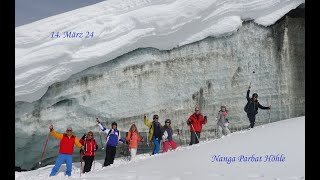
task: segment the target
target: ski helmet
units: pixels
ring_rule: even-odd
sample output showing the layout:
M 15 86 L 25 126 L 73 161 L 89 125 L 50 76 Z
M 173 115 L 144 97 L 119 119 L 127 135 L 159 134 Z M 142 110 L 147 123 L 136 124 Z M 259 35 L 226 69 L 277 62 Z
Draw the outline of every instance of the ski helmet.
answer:
M 165 122 L 166 123 L 167 123 L 171 124 L 171 120 L 170 119 L 166 119 Z
M 155 114 L 154 116 L 153 114 L 153 119 L 159 119 L 159 116 Z
M 117 125 L 117 123 L 116 122 L 112 122 L 111 126 L 115 125 L 116 127 Z
M 258 94 L 257 93 L 253 93 L 252 97 L 254 97 L 258 98 Z

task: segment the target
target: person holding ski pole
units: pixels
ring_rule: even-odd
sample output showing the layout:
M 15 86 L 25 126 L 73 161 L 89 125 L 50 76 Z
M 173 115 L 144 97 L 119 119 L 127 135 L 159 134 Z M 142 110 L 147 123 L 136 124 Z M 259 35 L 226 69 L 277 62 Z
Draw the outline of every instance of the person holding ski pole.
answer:
M 248 128 L 253 128 L 255 124 L 255 117 L 257 113 L 258 115 L 258 108 L 263 109 L 271 109 L 271 104 L 269 107 L 261 106 L 257 99 L 258 98 L 258 94 L 257 93 L 253 93 L 252 96 L 252 98 L 249 97 L 250 91 L 251 86 L 249 85 L 247 92 L 246 99 L 247 97 L 247 103 L 244 108 L 244 110 L 247 114 L 247 118 L 248 116 L 250 123 L 250 127 Z
M 132 124 L 127 135 L 126 140 L 128 144 L 128 146 L 130 153 L 130 161 L 134 160 L 136 155 L 138 146 L 138 142 L 143 142 L 143 140 L 144 139 L 140 138 L 139 133 L 135 124 Z
M 190 130 L 191 134 L 190 141 L 189 145 L 191 145 L 199 143 L 200 134 L 202 130 L 202 125 L 207 123 L 207 117 L 202 115 L 200 112 L 200 108 L 199 107 L 195 107 L 195 112 L 191 115 L 187 121 L 187 125 L 190 126 Z
M 119 141 L 122 141 L 120 142 L 124 143 L 124 141 L 121 137 L 120 133 L 117 129 L 117 124 L 116 122 L 112 122 L 111 127 L 111 129 L 110 129 L 103 127 L 99 120 L 97 118 L 98 125 L 101 129 L 103 132 L 107 133 L 106 144 L 106 153 L 105 160 L 103 166 L 108 166 L 112 164 L 113 164 L 116 153 L 116 148 L 117 146 Z
M 66 133 L 64 134 L 59 134 L 54 131 L 53 126 L 54 125 L 50 125 L 49 128 L 50 130 L 50 134 L 57 139 L 61 141 L 60 142 L 59 154 L 55 164 L 51 171 L 50 176 L 55 176 L 57 172 L 58 172 L 60 167 L 65 160 L 66 164 L 66 174 L 67 176 L 71 176 L 72 166 L 72 155 L 74 151 L 74 145 L 80 149 L 84 150 L 84 148 L 78 140 L 76 136 L 72 134 L 72 129 L 71 127 L 67 127 L 66 129 Z
M 174 150 L 175 150 L 177 146 L 175 142 L 172 137 L 173 135 L 173 131 L 171 125 L 171 121 L 170 119 L 166 119 L 165 124 L 162 128 L 161 130 L 162 134 L 163 146 L 163 153 L 167 152 L 169 148 L 170 145 L 173 151 Z
M 153 116 L 153 121 L 151 122 L 149 122 L 146 115 L 144 115 L 144 122 L 147 127 L 149 127 L 149 136 L 148 141 L 152 141 L 154 145 L 154 146 L 153 150 L 152 155 L 157 154 L 159 153 L 160 149 L 161 134 L 161 130 L 162 126 L 160 122 L 158 122 L 159 118 L 158 114 Z
M 227 126 L 228 126 L 229 121 L 228 116 L 228 109 L 227 111 L 226 106 L 221 106 L 221 109 L 220 109 L 216 118 L 217 122 L 218 132 L 218 138 L 221 138 L 223 133 L 226 135 L 230 134 L 231 133 Z
M 94 160 L 96 150 L 97 152 L 98 146 L 93 136 L 93 132 L 91 131 L 90 131 L 86 134 L 88 135 L 84 134 L 83 136 L 80 140 L 79 142 L 84 146 L 84 150 L 80 152 L 84 153 L 83 154 L 82 160 L 83 159 L 85 163 L 83 171 L 83 173 L 90 172 L 92 165 L 92 164 Z

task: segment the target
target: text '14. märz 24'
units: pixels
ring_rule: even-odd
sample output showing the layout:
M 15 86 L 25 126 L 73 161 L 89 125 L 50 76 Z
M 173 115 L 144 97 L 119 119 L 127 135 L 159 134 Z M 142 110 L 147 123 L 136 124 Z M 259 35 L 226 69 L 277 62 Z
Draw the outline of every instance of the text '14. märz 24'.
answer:
M 94 32 L 88 32 L 90 31 L 83 32 L 67 31 L 66 31 L 62 33 L 58 32 L 52 32 L 51 34 L 51 38 L 93 38 L 94 36 Z

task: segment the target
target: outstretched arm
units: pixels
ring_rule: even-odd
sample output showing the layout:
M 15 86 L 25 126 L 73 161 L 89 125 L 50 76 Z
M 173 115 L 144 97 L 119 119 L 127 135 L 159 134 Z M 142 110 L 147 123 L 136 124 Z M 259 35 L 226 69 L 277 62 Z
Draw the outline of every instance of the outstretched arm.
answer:
M 144 124 L 150 128 L 152 124 L 152 122 L 149 122 L 145 114 L 144 119 Z
M 261 109 L 270 109 L 270 107 L 268 107 L 262 106 L 258 101 L 258 107 Z
M 250 96 L 249 98 L 250 90 L 249 88 L 247 91 L 247 96 L 246 94 L 247 101 L 250 101 Z
M 59 134 L 54 131 L 53 126 L 54 125 L 50 125 L 49 130 L 50 128 L 50 134 L 57 139 L 60 140 L 63 138 L 63 134 Z
M 103 127 L 100 121 L 98 120 L 97 119 L 98 125 L 101 129 L 103 132 L 108 133 L 110 129 Z

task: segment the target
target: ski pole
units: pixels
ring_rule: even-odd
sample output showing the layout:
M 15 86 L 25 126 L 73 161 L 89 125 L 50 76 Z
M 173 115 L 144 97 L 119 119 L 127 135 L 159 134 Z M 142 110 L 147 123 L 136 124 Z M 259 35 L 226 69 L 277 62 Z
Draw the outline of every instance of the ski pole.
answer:
M 191 124 L 192 127 L 194 131 L 196 137 L 198 141 L 200 141 L 193 126 L 193 124 Z
M 82 151 L 80 151 L 80 176 L 81 178 L 82 168 Z
M 47 136 L 46 140 L 43 151 L 42 150 L 42 154 L 39 162 L 39 167 L 40 169 L 41 162 L 46 148 L 49 136 L 50 132 L 49 132 Z

